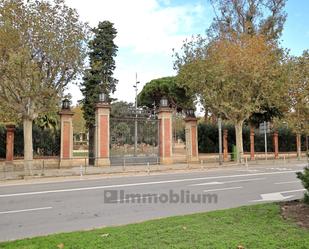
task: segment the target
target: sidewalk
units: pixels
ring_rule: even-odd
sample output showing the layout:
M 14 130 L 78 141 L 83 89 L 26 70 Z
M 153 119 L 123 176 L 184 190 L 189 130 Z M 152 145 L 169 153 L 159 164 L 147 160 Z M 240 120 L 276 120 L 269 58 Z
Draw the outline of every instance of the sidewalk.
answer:
M 279 166 L 281 167 L 298 164 L 307 164 L 307 159 L 299 160 L 295 159 L 293 160 L 285 161 L 281 160 L 253 161 L 242 164 L 238 164 L 234 162 L 226 162 L 220 166 L 218 163 L 211 163 L 203 164 L 199 163 L 191 164 L 155 165 L 126 166 L 94 167 L 93 166 L 87 167 L 77 167 L 58 169 L 32 170 L 31 172 L 19 171 L 10 171 L 6 172 L 4 171 L 0 172 L 0 186 L 22 183 L 42 183 L 48 181 L 48 182 L 67 181 L 82 179 L 95 179 L 126 176 L 142 176 L 152 174 L 162 174 L 180 172 L 197 172 L 215 169 L 225 169 L 232 168 L 247 169 L 255 167 L 268 167 Z

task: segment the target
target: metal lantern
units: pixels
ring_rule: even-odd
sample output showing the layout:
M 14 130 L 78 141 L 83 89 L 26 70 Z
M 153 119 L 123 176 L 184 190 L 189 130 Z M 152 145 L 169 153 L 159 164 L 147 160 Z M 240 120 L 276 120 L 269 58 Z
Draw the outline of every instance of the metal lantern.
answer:
M 168 99 L 166 97 L 162 97 L 164 98 L 161 98 L 160 103 L 160 107 L 168 107 Z
M 70 110 L 70 100 L 66 98 L 62 101 L 62 109 L 69 110 Z
M 107 95 L 102 91 L 101 93 L 100 91 L 99 98 L 99 102 L 102 103 L 106 103 L 107 101 Z
M 194 109 L 188 109 L 187 112 L 187 116 L 190 117 L 195 117 Z

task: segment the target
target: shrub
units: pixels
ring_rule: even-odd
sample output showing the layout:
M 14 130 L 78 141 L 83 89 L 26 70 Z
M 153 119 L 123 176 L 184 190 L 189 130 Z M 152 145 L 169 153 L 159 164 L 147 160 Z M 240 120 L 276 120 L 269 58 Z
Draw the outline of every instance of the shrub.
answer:
M 296 173 L 298 178 L 301 180 L 304 187 L 307 191 L 305 192 L 304 197 L 304 202 L 308 204 L 309 204 L 309 163 L 308 166 L 304 168 L 304 172 L 302 173 L 303 172 L 298 172 Z M 309 161 L 309 152 L 307 152 L 307 157 Z

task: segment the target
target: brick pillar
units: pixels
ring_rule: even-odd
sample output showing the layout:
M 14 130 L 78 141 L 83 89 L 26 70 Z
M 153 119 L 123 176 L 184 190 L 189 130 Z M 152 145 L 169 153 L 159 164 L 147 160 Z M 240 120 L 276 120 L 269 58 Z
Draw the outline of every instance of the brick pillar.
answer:
M 250 129 L 250 158 L 251 160 L 255 160 L 255 156 L 254 141 L 254 135 L 255 137 L 254 131 L 254 127 L 251 126 Z
M 185 119 L 186 147 L 187 156 L 190 162 L 195 162 L 199 161 L 198 152 L 198 146 L 197 127 L 197 119 L 194 117 L 189 117 L 185 118 Z
M 96 105 L 95 120 L 96 124 L 95 129 L 95 165 L 98 166 L 110 166 L 110 105 L 109 103 L 101 102 L 103 103 L 99 103 Z
M 279 158 L 279 154 L 278 139 L 278 133 L 276 130 L 273 134 L 273 139 L 274 153 L 275 159 L 278 159 Z
M 6 128 L 6 161 L 11 162 L 14 160 L 14 139 L 15 125 L 7 125 Z
M 60 158 L 60 167 L 72 166 L 73 158 L 73 124 L 72 122 L 74 113 L 69 109 L 62 109 L 59 113 L 60 117 L 61 127 L 61 137 Z
M 60 144 L 60 167 L 72 166 L 73 158 L 73 117 L 74 113 L 69 109 L 63 109 L 59 112 L 60 118 L 61 127 Z
M 224 161 L 228 161 L 228 131 L 229 130 L 225 129 L 223 131 L 223 157 Z
M 173 162 L 172 157 L 172 109 L 171 109 L 167 107 L 160 107 L 158 115 L 159 123 L 159 151 L 160 163 L 163 164 L 170 164 Z

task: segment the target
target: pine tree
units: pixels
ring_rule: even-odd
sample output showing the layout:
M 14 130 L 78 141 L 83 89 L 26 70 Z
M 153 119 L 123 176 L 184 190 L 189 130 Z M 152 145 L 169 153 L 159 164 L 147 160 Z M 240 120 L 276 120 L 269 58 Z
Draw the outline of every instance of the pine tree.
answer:
M 89 132 L 89 164 L 93 164 L 94 160 L 94 146 L 95 124 L 95 105 L 98 100 L 99 93 L 101 90 L 108 95 L 115 92 L 118 80 L 113 77 L 113 72 L 116 67 L 114 57 L 116 56 L 118 49 L 114 42 L 117 32 L 112 23 L 108 21 L 104 21 L 99 23 L 98 27 L 93 29 L 94 37 L 89 43 L 89 47 L 90 51 L 89 54 L 90 68 L 85 71 L 83 82 L 81 85 L 81 90 L 85 99 L 81 101 L 87 128 Z

